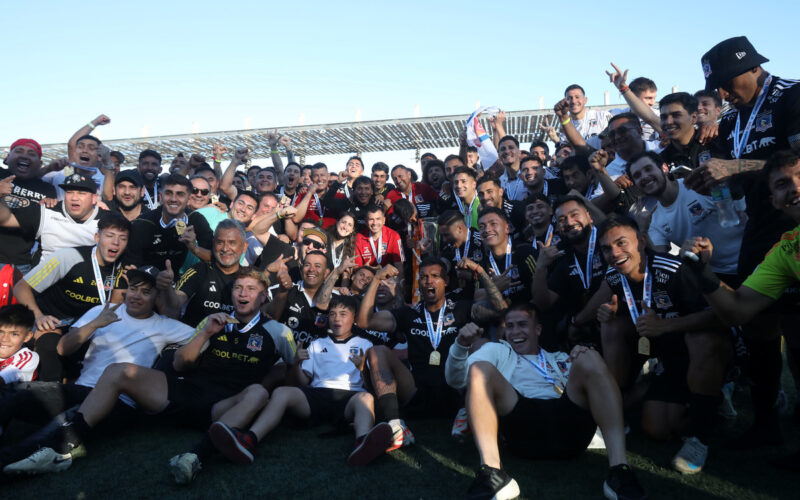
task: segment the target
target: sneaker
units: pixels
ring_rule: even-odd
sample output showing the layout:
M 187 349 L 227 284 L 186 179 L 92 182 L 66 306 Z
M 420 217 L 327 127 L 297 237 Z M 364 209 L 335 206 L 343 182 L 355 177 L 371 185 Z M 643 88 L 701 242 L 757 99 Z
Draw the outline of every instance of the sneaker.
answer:
M 174 479 L 177 484 L 188 484 L 192 482 L 201 468 L 201 464 L 198 456 L 194 453 L 182 453 L 171 458 L 169 462 L 170 471 Z
M 385 421 L 374 426 L 362 439 L 348 457 L 347 463 L 352 466 L 362 466 L 368 464 L 384 453 L 392 445 L 394 438 L 394 433 L 391 426 Z
M 637 480 L 631 467 L 626 464 L 621 464 L 610 468 L 603 486 L 604 497 L 611 500 L 644 499 L 648 497 Z
M 38 474 L 52 472 L 59 472 L 67 469 L 71 466 L 72 460 L 71 454 L 61 454 L 48 447 L 43 447 L 26 458 L 21 460 L 7 465 L 3 468 L 3 472 L 7 474 Z
M 221 422 L 217 421 L 210 426 L 208 433 L 215 448 L 231 461 L 241 464 L 249 464 L 253 463 L 256 446 L 256 443 L 251 433 L 243 432 L 237 428 L 232 428 Z
M 602 433 L 599 427 L 597 427 L 596 431 L 590 443 L 589 444 L 587 449 L 605 449 L 606 447 Z
M 684 438 L 684 443 L 682 447 L 672 460 L 672 465 L 674 469 L 683 474 L 695 474 L 701 471 L 707 459 L 708 453 L 708 447 L 695 437 Z
M 414 444 L 415 440 L 414 436 L 410 429 L 403 423 L 400 426 L 392 427 L 393 431 L 393 439 L 391 445 L 386 450 L 387 453 L 398 449 L 404 447 Z
M 520 494 L 520 490 L 516 481 L 508 475 L 505 471 L 487 466 L 482 464 L 467 492 L 467 498 L 470 500 L 509 500 L 517 498 Z
M 461 407 L 456 416 L 451 431 L 451 437 L 457 441 L 463 443 L 467 437 L 471 432 L 468 421 L 466 409 Z

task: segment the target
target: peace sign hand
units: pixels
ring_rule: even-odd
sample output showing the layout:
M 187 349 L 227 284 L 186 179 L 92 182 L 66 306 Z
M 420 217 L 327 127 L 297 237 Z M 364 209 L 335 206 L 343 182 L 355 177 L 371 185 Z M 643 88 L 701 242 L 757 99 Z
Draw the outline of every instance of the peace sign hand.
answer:
M 116 322 L 121 321 L 122 318 L 118 317 L 115 312 L 123 303 L 116 304 L 112 306 L 111 302 L 106 302 L 101 312 L 93 321 L 94 325 L 98 328 L 102 328 Z

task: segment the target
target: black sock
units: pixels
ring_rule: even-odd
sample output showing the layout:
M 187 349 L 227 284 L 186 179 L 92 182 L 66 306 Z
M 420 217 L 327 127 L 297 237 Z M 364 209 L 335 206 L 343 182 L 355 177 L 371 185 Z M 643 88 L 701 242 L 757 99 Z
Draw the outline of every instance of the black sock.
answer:
M 688 411 L 689 422 L 688 435 L 695 437 L 705 444 L 708 444 L 708 437 L 713 425 L 714 416 L 721 400 L 721 396 L 710 396 L 693 393 L 690 393 Z
M 399 419 L 399 404 L 395 393 L 389 393 L 379 397 L 375 402 L 376 422 L 388 422 L 395 419 Z
M 53 448 L 57 452 L 63 454 L 70 453 L 73 449 L 78 447 L 88 436 L 91 432 L 91 428 L 89 427 L 81 413 L 77 412 L 73 417 L 66 421 L 64 425 L 57 427 L 51 435 L 46 444 L 46 446 Z
M 35 351 L 39 357 L 39 362 L 37 376 L 39 381 L 61 382 L 63 369 L 62 362 L 56 350 L 57 345 L 61 338 L 61 335 L 54 333 L 45 333 L 35 341 Z
M 754 425 L 762 425 L 773 426 L 777 418 L 777 411 L 774 407 L 779 389 L 782 364 L 782 359 L 780 349 L 780 338 L 765 340 L 748 340 L 748 348 L 750 355 L 748 366 L 748 374 L 755 384 L 751 388 L 751 394 L 754 410 Z

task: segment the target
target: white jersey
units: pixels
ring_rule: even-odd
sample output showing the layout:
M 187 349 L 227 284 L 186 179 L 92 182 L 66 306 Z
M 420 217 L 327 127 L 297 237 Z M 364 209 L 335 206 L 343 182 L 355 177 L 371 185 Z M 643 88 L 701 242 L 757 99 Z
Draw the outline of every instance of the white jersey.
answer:
M 94 387 L 107 366 L 116 363 L 130 363 L 145 367 L 151 367 L 164 347 L 171 344 L 188 342 L 194 334 L 194 328 L 180 322 L 155 313 L 145 319 L 136 319 L 127 314 L 125 303 L 114 312 L 121 320 L 94 331 L 89 339 L 90 345 L 84 358 L 82 371 L 75 384 L 90 387 Z M 105 306 L 94 306 L 72 325 L 77 328 L 87 324 L 98 316 Z
M 58 200 L 63 200 L 65 192 L 59 185 L 65 182 L 67 175 L 66 176 L 62 170 L 57 172 L 51 172 L 43 176 L 42 180 L 51 184 L 55 187 Z M 101 169 L 96 169 L 96 172 L 91 176 L 98 188 L 98 194 L 101 194 L 102 187 L 104 180 L 104 176 Z
M 60 209 L 56 207 L 49 209 L 42 205 L 40 221 L 36 236 L 40 240 L 42 252 L 41 259 L 43 260 L 56 250 L 63 248 L 93 245 L 97 244 L 94 238 L 97 231 L 99 208 L 95 207 L 88 219 L 82 222 L 77 222 L 67 214 L 62 202 Z
M 39 360 L 38 354 L 23 346 L 20 350 L 8 358 L 0 359 L 0 377 L 4 380 L 5 384 L 9 384 L 17 382 L 26 382 L 31 381 L 35 378 Z
M 352 336 L 343 341 L 335 340 L 329 336 L 313 340 L 308 348 L 309 359 L 303 361 L 301 368 L 311 379 L 310 386 L 354 391 L 365 391 L 363 379 L 360 372 L 353 362 L 348 359 L 353 354 L 359 354 L 361 350 L 365 353 L 373 345 L 370 341 L 358 336 Z
M 558 384 L 563 391 L 562 385 L 566 385 L 563 381 L 568 378 L 571 365 L 568 354 L 563 352 L 550 352 L 540 349 L 545 361 L 545 369 L 550 380 L 546 379 L 534 366 L 539 360 L 538 355 L 517 355 L 516 364 L 509 381 L 516 391 L 528 399 L 555 399 L 561 397 L 560 393 L 555 390 L 554 384 Z
M 592 109 L 586 109 L 583 119 L 578 120 L 572 119 L 572 124 L 584 139 L 587 140 L 601 133 L 608 126 L 608 122 L 612 115 L 607 111 Z M 562 129 L 560 133 L 561 142 L 568 141 Z
M 734 201 L 734 205 L 742 221 L 738 226 L 727 228 L 720 227 L 717 208 L 710 196 L 705 196 L 684 187 L 682 179 L 678 180 L 679 189 L 677 199 L 670 205 L 665 207 L 659 202 L 653 213 L 648 233 L 655 246 L 668 246 L 672 243 L 679 247 L 688 239 L 699 236 L 709 237 L 714 249 L 710 263 L 712 270 L 719 273 L 737 274 L 739 255 L 743 237 L 746 219 L 744 213 L 746 206 L 744 198 Z

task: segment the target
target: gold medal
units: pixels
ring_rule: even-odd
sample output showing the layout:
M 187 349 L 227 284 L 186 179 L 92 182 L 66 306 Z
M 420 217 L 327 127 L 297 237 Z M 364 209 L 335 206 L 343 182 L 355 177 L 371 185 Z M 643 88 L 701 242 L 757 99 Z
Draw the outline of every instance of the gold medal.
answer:
M 72 166 L 68 166 L 63 168 L 62 172 L 65 177 L 68 177 L 74 174 L 75 172 L 74 168 Z
M 560 396 L 561 395 L 563 395 L 564 391 L 558 384 L 553 384 L 553 388 L 556 393 Z
M 187 226 L 185 221 L 181 220 L 177 220 L 175 224 L 176 231 L 179 236 L 183 234 Z
M 435 350 L 431 352 L 429 359 L 429 364 L 435 366 L 439 366 L 441 362 L 441 356 L 439 352 Z
M 233 317 L 229 316 L 230 317 L 226 317 L 226 322 L 229 324 L 239 324 L 240 322 L 239 320 Z
M 289 205 L 291 200 L 286 196 L 285 195 L 281 198 L 280 203 L 281 205 L 285 206 Z
M 651 351 L 650 340 L 646 337 L 640 337 L 638 344 L 638 353 L 641 355 L 649 356 Z

